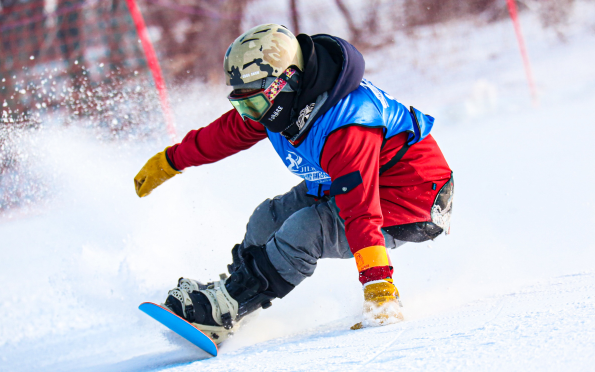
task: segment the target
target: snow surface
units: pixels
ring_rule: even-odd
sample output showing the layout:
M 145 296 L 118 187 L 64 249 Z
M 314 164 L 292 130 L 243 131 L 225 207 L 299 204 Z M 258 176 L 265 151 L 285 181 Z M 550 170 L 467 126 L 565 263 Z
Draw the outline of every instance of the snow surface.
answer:
M 264 199 L 284 192 L 300 181 L 285 169 L 267 141 L 220 163 L 188 170 L 142 200 L 134 195 L 132 178 L 149 157 L 166 146 L 168 142 L 131 144 L 99 143 L 88 130 L 48 128 L 35 137 L 24 140 L 36 172 L 50 183 L 54 197 L 32 214 L 4 219 L 0 225 L 0 371 L 279 370 L 540 370 L 594 370 L 595 357 L 595 245 L 592 238 L 595 221 L 593 119 L 595 112 L 595 6 L 580 1 L 562 43 L 529 14 L 521 18 L 539 91 L 540 105 L 532 106 L 512 27 L 507 21 L 478 28 L 470 21 L 425 28 L 412 35 L 396 35 L 398 41 L 392 48 L 368 54 L 368 78 L 405 104 L 413 105 L 437 118 L 433 132 L 455 174 L 457 184 L 451 235 L 429 243 L 408 244 L 390 252 L 404 306 L 405 322 L 391 326 L 350 331 L 361 309 L 362 294 L 352 260 L 322 260 L 314 276 L 252 320 L 211 359 L 136 309 L 142 301 L 162 301 L 180 276 L 211 280 L 226 269 L 232 245 L 241 240 L 249 213 Z M 225 100 L 226 88 L 203 86 L 177 93 L 175 109 L 181 132 L 204 125 L 231 107 Z M 386 71 L 387 59 L 394 68 Z

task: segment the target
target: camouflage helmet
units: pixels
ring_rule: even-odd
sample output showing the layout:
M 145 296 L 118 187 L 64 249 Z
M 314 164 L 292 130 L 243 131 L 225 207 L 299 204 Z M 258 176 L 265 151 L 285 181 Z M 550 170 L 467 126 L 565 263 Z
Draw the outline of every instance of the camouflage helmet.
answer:
M 226 85 L 231 86 L 238 86 L 269 77 L 279 77 L 286 68 L 293 65 L 303 71 L 303 58 L 300 46 L 295 36 L 284 26 L 276 24 L 264 24 L 250 29 L 239 37 L 229 46 L 224 59 L 224 68 L 226 76 Z

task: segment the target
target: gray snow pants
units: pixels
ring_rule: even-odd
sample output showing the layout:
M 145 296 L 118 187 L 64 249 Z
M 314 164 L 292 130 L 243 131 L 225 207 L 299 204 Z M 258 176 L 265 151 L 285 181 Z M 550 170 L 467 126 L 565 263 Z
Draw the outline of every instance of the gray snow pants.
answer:
M 305 181 L 292 188 L 288 193 L 264 201 L 256 208 L 249 220 L 245 237 L 242 246 L 247 247 L 255 245 L 266 245 L 266 251 L 271 262 L 285 280 L 293 285 L 297 285 L 314 273 L 318 258 L 349 258 L 353 257 L 346 239 L 344 222 L 338 214 L 339 210 L 332 197 L 329 201 L 317 201 L 312 197 L 306 195 L 307 189 Z M 395 248 L 405 243 L 397 240 L 383 230 L 387 248 Z

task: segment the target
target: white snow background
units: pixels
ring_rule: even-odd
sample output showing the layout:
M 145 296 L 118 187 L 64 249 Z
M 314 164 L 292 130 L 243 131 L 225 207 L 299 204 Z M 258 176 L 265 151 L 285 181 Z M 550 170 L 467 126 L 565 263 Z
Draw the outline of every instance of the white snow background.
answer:
M 98 143 L 87 130 L 49 128 L 24 141 L 33 164 L 49 181 L 56 196 L 35 213 L 3 220 L 0 224 L 0 371 L 122 371 L 357 370 L 580 371 L 595 370 L 595 227 L 595 145 L 595 5 L 579 1 L 565 32 L 567 40 L 562 43 L 552 31 L 544 30 L 529 12 L 521 18 L 541 104 L 532 105 L 512 25 L 508 19 L 478 29 L 472 20 L 424 28 L 411 35 L 396 34 L 396 45 L 367 55 L 368 78 L 400 101 L 437 117 L 433 133 L 454 172 L 456 185 L 452 234 L 427 243 L 405 245 L 389 253 L 395 266 L 395 280 L 404 304 L 405 321 L 389 327 L 349 331 L 361 310 L 362 294 L 353 260 L 321 260 L 314 276 L 252 320 L 220 349 L 220 357 L 210 358 L 136 309 L 142 301 L 162 301 L 181 275 L 208 281 L 226 270 L 233 244 L 241 241 L 249 214 L 263 199 L 281 194 L 300 181 L 284 167 L 267 141 L 219 163 L 185 171 L 142 200 L 135 196 L 132 179 L 147 159 L 169 143 Z M 172 94 L 180 134 L 207 124 L 230 108 L 225 87 L 199 86 Z

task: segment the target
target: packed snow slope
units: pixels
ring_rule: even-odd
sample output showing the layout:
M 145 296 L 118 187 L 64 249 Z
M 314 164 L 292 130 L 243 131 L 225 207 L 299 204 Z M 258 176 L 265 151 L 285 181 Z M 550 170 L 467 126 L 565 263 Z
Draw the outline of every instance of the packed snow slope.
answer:
M 595 360 L 595 246 L 591 235 L 594 230 L 595 90 L 595 7 L 580 1 L 563 43 L 529 14 L 521 18 L 539 92 L 539 105 L 532 105 L 513 30 L 508 20 L 478 28 L 471 21 L 420 29 L 412 35 L 396 35 L 395 46 L 367 55 L 368 78 L 406 105 L 412 105 L 436 117 L 435 136 L 456 176 L 456 193 L 451 235 L 423 244 L 408 244 L 390 252 L 404 307 L 405 321 L 388 327 L 349 331 L 361 310 L 362 294 L 353 260 L 321 260 L 316 273 L 285 298 L 259 314 L 220 349 L 220 357 L 210 359 L 136 309 L 142 301 L 162 301 L 181 275 L 204 280 L 215 279 L 229 261 L 231 247 L 242 239 L 249 213 L 265 198 L 281 194 L 300 181 L 285 169 L 267 141 L 217 164 L 189 170 L 163 185 L 144 200 L 135 196 L 132 179 L 146 160 L 169 143 L 98 143 L 89 131 L 48 127 L 33 138 L 22 139 L 35 170 L 51 187 L 52 197 L 34 213 L 4 218 L 0 225 L 0 371 L 87 371 L 372 370 L 591 370 Z M 177 121 L 182 132 L 205 125 L 229 108 L 224 87 L 198 87 L 175 93 Z

